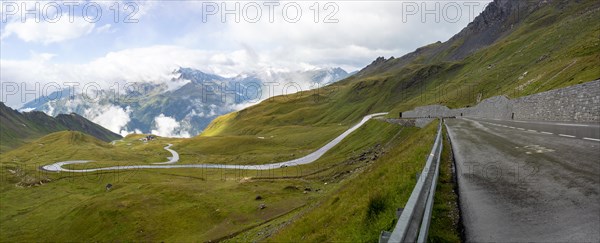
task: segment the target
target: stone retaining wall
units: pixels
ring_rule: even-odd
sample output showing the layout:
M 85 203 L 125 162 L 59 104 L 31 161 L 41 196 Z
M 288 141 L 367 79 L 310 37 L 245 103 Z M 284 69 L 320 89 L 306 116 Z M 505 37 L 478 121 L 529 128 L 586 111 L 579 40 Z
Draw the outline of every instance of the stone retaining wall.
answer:
M 522 97 L 511 100 L 504 96 L 495 96 L 482 101 L 476 106 L 467 108 L 451 109 L 447 107 L 439 105 L 422 106 L 402 113 L 402 118 L 433 117 L 470 116 L 477 117 L 503 119 L 528 120 L 559 121 L 592 122 L 596 122 L 600 121 L 600 80 L 590 82 Z

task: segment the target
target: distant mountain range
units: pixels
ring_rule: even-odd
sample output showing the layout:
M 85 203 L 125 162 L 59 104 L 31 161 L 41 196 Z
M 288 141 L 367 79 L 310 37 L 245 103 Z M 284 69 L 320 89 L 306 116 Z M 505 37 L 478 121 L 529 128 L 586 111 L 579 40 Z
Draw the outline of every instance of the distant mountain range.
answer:
M 351 75 L 341 68 L 329 68 L 304 71 L 264 71 L 241 74 L 237 76 L 228 78 L 190 68 L 180 68 L 172 73 L 175 78 L 166 83 L 136 83 L 122 95 L 118 97 L 108 91 L 103 90 L 89 96 L 100 97 L 90 102 L 76 92 L 75 96 L 70 96 L 67 90 L 56 92 L 25 104 L 21 109 L 25 111 L 37 110 L 52 115 L 63 113 L 76 113 L 101 125 L 116 133 L 123 135 L 133 132 L 142 133 L 151 133 L 163 136 L 174 136 L 187 137 L 197 135 L 216 117 L 257 103 L 271 96 L 318 88 L 345 78 Z
M 32 140 L 57 131 L 79 131 L 95 137 L 101 140 L 108 142 L 122 138 L 121 136 L 110 131 L 98 125 L 75 113 L 67 114 L 60 114 L 55 117 L 49 116 L 43 112 L 38 111 L 24 112 L 19 112 L 4 105 L 4 103 L 0 102 L 0 151 L 5 151 L 16 147 Z

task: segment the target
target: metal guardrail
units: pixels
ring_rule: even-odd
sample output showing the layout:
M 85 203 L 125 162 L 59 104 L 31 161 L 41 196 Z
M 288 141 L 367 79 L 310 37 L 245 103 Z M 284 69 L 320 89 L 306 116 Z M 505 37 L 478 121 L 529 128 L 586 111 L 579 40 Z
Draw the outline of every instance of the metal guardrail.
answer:
M 441 152 L 443 148 L 442 135 L 442 126 L 443 120 L 440 119 L 436 138 L 430 154 L 429 155 L 425 167 L 420 175 L 407 203 L 399 218 L 397 223 L 392 232 L 383 231 L 380 236 L 379 242 L 385 243 L 390 242 L 426 242 L 429 229 L 434 198 L 439 171 L 439 167 Z

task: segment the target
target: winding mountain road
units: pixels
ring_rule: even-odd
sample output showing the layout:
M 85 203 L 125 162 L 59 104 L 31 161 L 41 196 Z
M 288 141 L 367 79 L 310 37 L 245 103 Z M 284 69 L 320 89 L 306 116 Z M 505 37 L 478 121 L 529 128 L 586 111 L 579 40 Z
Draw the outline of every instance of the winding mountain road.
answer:
M 173 164 L 178 162 L 179 160 L 179 154 L 175 151 L 169 148 L 174 144 L 169 144 L 163 148 L 168 151 L 172 154 L 172 156 L 167 158 L 170 160 L 166 162 L 154 163 L 155 164 Z
M 179 154 L 170 148 L 172 144 L 167 145 L 164 149 L 172 153 L 172 155 L 167 162 L 157 163 L 150 165 L 139 165 L 117 166 L 86 169 L 66 169 L 62 167 L 71 164 L 81 164 L 91 162 L 91 160 L 79 160 L 58 162 L 48 165 L 42 167 L 43 170 L 53 172 L 77 172 L 81 173 L 111 170 L 147 169 L 158 169 L 181 168 L 206 168 L 227 169 L 250 170 L 267 170 L 309 164 L 317 160 L 328 151 L 339 143 L 350 134 L 362 126 L 369 120 L 374 117 L 389 114 L 386 112 L 367 115 L 358 123 L 322 147 L 312 153 L 300 158 L 283 162 L 258 165 L 238 165 L 216 164 L 173 164 L 179 161 Z

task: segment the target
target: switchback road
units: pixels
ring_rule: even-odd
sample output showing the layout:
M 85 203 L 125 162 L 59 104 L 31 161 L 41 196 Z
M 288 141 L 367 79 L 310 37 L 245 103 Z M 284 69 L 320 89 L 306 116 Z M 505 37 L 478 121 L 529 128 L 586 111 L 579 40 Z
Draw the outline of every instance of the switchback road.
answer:
M 240 165 L 218 164 L 175 164 L 179 159 L 179 155 L 175 151 L 170 149 L 170 145 L 164 148 L 172 153 L 173 155 L 168 162 L 154 164 L 152 165 L 129 165 L 87 169 L 66 169 L 62 167 L 71 164 L 79 164 L 91 162 L 90 160 L 79 160 L 58 162 L 48 165 L 42 167 L 43 170 L 55 172 L 65 171 L 66 172 L 90 172 L 112 170 L 143 169 L 157 169 L 180 168 L 204 168 L 227 169 L 250 170 L 267 170 L 279 168 L 295 166 L 312 163 L 318 159 L 333 147 L 340 143 L 343 139 L 356 130 L 372 118 L 378 116 L 386 115 L 387 113 L 378 113 L 365 116 L 359 123 L 350 128 L 340 135 L 322 147 L 311 153 L 303 157 L 288 161 L 270 164 L 254 165 Z

